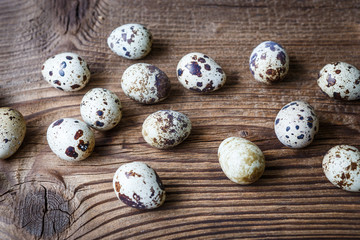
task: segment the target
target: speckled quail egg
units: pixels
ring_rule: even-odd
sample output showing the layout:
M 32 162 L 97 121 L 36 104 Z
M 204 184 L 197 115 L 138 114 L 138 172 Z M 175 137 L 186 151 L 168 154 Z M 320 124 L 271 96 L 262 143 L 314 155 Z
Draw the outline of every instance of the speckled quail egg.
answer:
M 319 73 L 319 77 L 317 82 L 322 91 L 330 97 L 341 100 L 360 100 L 360 71 L 354 66 L 344 62 L 336 62 L 324 66 Z
M 289 66 L 289 59 L 288 55 L 283 47 L 279 44 L 275 42 L 271 41 L 266 41 L 261 43 L 252 51 L 249 62 L 251 72 L 255 79 L 255 80 L 269 85 L 273 83 L 281 80 L 285 77 L 288 72 Z
M 177 66 L 177 77 L 180 83 L 186 88 L 194 91 L 203 93 L 210 92 L 214 91 L 220 88 L 225 84 L 226 78 L 226 74 L 218 64 L 211 58 L 201 53 L 196 52 L 190 53 L 181 58 Z
M 274 127 L 276 135 L 280 142 L 285 145 L 291 148 L 302 148 L 308 146 L 313 140 L 315 135 L 318 131 L 319 127 L 319 121 L 313 107 L 309 103 L 302 101 L 294 101 L 285 105 L 278 113 L 275 120 Z
M 160 206 L 164 203 L 166 196 L 165 189 L 161 180 L 155 170 L 146 164 L 142 162 L 134 162 L 130 163 L 124 164 L 118 168 L 114 176 L 113 181 L 113 187 L 118 198 L 124 203 L 129 206 L 139 209 L 152 209 L 156 208 Z
M 12 108 L 6 107 L 2 107 L 0 110 L 0 159 L 4 159 L 8 158 L 14 154 L 19 148 L 22 143 L 25 136 L 26 130 L 26 123 L 21 113 L 16 110 Z
M 240 137 L 229 137 L 222 142 L 219 147 L 218 152 L 218 156 L 221 167 L 226 176 L 232 181 L 236 183 L 244 185 L 253 183 L 259 179 L 262 175 L 264 171 L 265 167 L 265 158 L 262 152 L 258 146 L 250 141 Z
M 131 23 L 132 24 L 126 24 L 119 27 L 113 30 L 107 40 L 108 45 L 112 51 L 118 55 L 128 59 L 140 59 L 144 57 L 151 51 L 152 41 L 152 35 L 150 31 L 145 27 L 143 25 Z
M 126 95 L 132 99 L 144 104 L 151 104 L 159 102 L 167 98 L 169 95 L 171 87 L 169 79 L 165 73 L 155 66 L 150 64 L 144 63 L 139 63 L 129 66 L 125 71 L 121 79 L 121 85 L 122 89 Z
M 93 128 L 102 131 L 108 130 L 113 128 L 120 122 L 122 115 L 121 108 L 121 104 L 120 100 L 117 95 L 109 90 L 102 88 L 94 88 L 87 92 L 84 96 L 81 103 L 80 108 L 81 115 L 84 121 Z
M 161 110 L 156 112 L 149 115 L 145 120 L 142 127 L 142 135 L 146 142 L 152 146 L 160 149 L 164 149 L 173 147 L 179 144 L 185 140 L 190 134 L 192 125 L 190 119 L 184 114 L 176 111 L 170 110 Z
M 47 140 L 50 147 L 53 152 L 60 158 L 64 160 L 71 161 L 78 161 L 83 160 L 90 156 L 94 148 L 95 144 L 95 138 L 93 133 L 86 123 L 72 118 L 65 118 L 54 121 L 48 128 L 47 133 Z
M 355 147 L 347 145 L 339 145 L 330 149 L 326 154 L 323 159 L 323 163 L 322 164 L 324 173 L 330 182 L 336 186 L 344 190 L 354 192 L 360 192 L 360 154 L 359 150 Z
M 45 61 L 42 67 L 42 74 L 45 80 L 50 83 L 53 87 L 65 91 L 77 91 L 85 87 L 90 79 L 90 71 L 88 66 L 85 60 L 75 53 L 65 52 L 66 53 L 61 53 L 54 56 Z

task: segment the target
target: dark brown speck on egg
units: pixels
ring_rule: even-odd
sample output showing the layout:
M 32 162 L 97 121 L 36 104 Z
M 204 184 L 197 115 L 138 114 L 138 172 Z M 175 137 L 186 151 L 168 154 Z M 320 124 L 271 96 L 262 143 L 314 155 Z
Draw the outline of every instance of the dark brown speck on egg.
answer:
M 78 155 L 76 152 L 74 147 L 70 146 L 66 149 L 65 153 L 66 155 L 75 159 L 79 156 Z

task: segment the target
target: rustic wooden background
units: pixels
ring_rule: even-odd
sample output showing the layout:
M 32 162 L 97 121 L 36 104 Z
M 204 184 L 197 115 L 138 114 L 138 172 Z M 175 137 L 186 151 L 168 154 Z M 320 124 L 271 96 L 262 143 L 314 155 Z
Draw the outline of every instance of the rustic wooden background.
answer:
M 316 83 L 317 73 L 325 64 L 335 61 L 344 61 L 360 67 L 360 1 L 302 1 L 298 0 L 284 1 L 205 1 L 145 1 L 131 0 L 120 1 L 100 0 L 96 1 L 0 0 L 0 106 L 11 106 L 22 112 L 26 119 L 28 130 L 22 148 L 8 160 L 0 160 L 0 239 L 236 239 L 241 237 L 259 239 L 322 238 L 360 239 L 360 195 L 339 190 L 326 180 L 321 168 L 322 158 L 328 149 L 337 144 L 350 144 L 360 148 L 360 102 L 335 101 L 322 94 Z M 124 109 L 122 122 L 112 131 L 96 134 L 96 147 L 92 156 L 81 162 L 71 163 L 58 159 L 47 146 L 46 131 L 50 122 L 63 117 L 73 117 L 81 119 L 79 105 L 83 95 L 94 86 L 108 88 L 119 95 Z M 120 165 L 132 161 L 144 161 L 157 170 L 166 187 L 167 200 L 161 208 L 151 211 L 139 211 L 126 206 L 117 199 L 112 188 L 112 176 Z M 235 185 L 224 176 L 217 159 L 217 150 L 221 141 L 230 136 L 242 136 L 254 142 L 264 151 L 267 166 L 263 178 L 249 186 Z M 314 106 L 320 118 L 320 131 L 311 146 L 298 150 L 286 148 L 277 140 L 273 128 L 273 121 L 279 109 L 288 102 L 298 99 L 306 100 Z M 160 104 L 145 106 L 128 99 L 121 90 L 119 80 L 124 70 L 130 65 L 137 62 L 152 63 L 164 70 L 171 80 L 172 90 L 170 97 Z M 148 114 L 161 109 L 171 109 L 181 111 L 189 116 L 193 124 L 192 134 L 184 143 L 171 150 L 157 150 L 146 144 L 141 135 L 141 125 Z M 229 79 L 221 90 L 204 96 L 184 89 L 176 79 L 176 65 L 182 56 L 193 51 L 204 52 L 222 66 Z M 50 56 L 65 51 L 73 51 L 84 57 L 90 65 L 92 77 L 87 87 L 78 92 L 68 93 L 57 90 L 43 80 L 40 71 L 42 63 Z M 254 81 L 248 68 L 248 59 L 253 48 L 264 40 L 274 40 L 285 46 L 290 57 L 290 73 L 283 82 L 267 87 Z M 131 22 L 145 24 L 154 35 L 153 51 L 144 59 L 133 62 L 117 56 L 107 47 L 106 38 L 115 27 Z

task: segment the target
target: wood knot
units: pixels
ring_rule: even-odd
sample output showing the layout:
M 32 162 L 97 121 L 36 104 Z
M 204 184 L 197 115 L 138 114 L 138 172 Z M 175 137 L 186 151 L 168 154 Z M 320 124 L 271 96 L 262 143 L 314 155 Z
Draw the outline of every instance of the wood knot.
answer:
M 32 192 L 28 192 L 20 203 L 18 210 L 19 212 L 18 217 L 19 215 L 20 226 L 31 234 L 37 237 L 49 237 L 55 234 L 61 233 L 70 223 L 71 212 L 68 201 L 65 201 L 63 197 L 57 193 L 46 188 L 43 185 L 42 187 Z
M 53 12 L 58 20 L 58 27 L 62 28 L 65 34 L 69 32 L 72 34 L 76 34 L 80 28 L 82 22 L 85 17 L 87 11 L 90 7 L 89 1 L 87 0 L 68 1 L 64 0 L 57 0 L 53 1 L 49 1 L 49 4 L 51 4 L 50 8 Z
M 242 130 L 241 132 L 240 130 L 240 136 L 244 138 L 248 136 L 250 134 L 246 131 Z

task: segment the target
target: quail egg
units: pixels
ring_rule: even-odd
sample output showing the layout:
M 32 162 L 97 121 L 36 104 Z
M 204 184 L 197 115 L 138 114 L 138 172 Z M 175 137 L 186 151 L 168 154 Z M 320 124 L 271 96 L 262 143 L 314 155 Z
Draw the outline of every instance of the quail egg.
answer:
M 173 147 L 179 144 L 185 140 L 189 135 L 191 131 L 191 122 L 189 118 L 184 114 L 176 111 L 170 110 L 161 110 L 156 112 L 149 115 L 145 120 L 142 127 L 142 135 L 146 142 L 152 146 L 160 149 L 164 149 Z
M 117 95 L 109 90 L 102 88 L 94 88 L 87 92 L 84 96 L 81 103 L 80 108 L 81 115 L 84 121 L 93 128 L 102 131 L 109 130 L 113 128 L 120 122 L 122 115 L 121 108 L 121 104 L 120 100 Z
M 156 208 L 160 206 L 164 203 L 166 196 L 164 185 L 155 170 L 148 165 L 142 162 L 133 162 L 131 163 L 124 164 L 118 168 L 114 176 L 113 181 L 113 187 L 117 196 L 122 202 L 131 207 L 139 209 L 152 209 Z
M 118 55 L 128 59 L 140 59 L 144 57 L 151 51 L 152 41 L 152 34 L 145 26 L 138 24 L 130 23 L 132 24 L 126 24 L 114 29 L 110 35 L 107 40 L 108 45 L 112 51 Z
M 344 62 L 335 62 L 337 63 L 326 64 L 321 70 L 317 82 L 322 91 L 330 97 L 341 100 L 360 100 L 360 71 L 354 66 Z
M 26 130 L 26 123 L 21 113 L 13 108 L 5 107 L 1 107 L 0 110 L 0 159 L 4 159 L 8 158 L 14 154 L 19 148 L 22 143 L 25 136 Z
M 276 117 L 274 125 L 275 132 L 277 137 L 281 143 L 291 148 L 302 148 L 308 146 L 313 140 L 315 135 L 318 131 L 319 127 L 319 121 L 313 107 L 308 103 L 303 101 L 297 100 L 299 101 L 294 101 L 287 104 L 279 111 Z
M 60 158 L 64 160 L 71 161 L 78 161 L 83 160 L 90 156 L 94 148 L 95 144 L 95 138 L 93 133 L 86 123 L 72 118 L 63 118 L 53 122 L 48 128 L 47 133 L 47 140 L 50 147 L 53 152 Z
M 75 53 L 65 52 L 66 53 L 61 53 L 54 56 L 45 61 L 42 67 L 42 74 L 45 80 L 51 84 L 54 87 L 63 91 L 77 91 L 85 87 L 90 79 L 90 71 L 88 66 L 84 59 Z
M 226 75 L 222 68 L 211 58 L 203 53 L 194 52 L 186 55 L 180 60 L 177 66 L 177 77 L 179 81 L 185 88 L 198 92 L 205 93 L 214 91 L 222 87 L 225 83 L 226 79 Z
M 232 181 L 239 184 L 245 185 L 250 184 L 258 180 L 262 175 L 264 171 L 265 167 L 265 158 L 262 152 L 258 146 L 250 141 L 240 137 L 229 137 L 222 142 L 219 147 L 218 152 L 218 156 L 221 167 L 226 176 Z
M 266 41 L 261 43 L 252 51 L 249 62 L 251 72 L 255 79 L 255 80 L 269 85 L 273 83 L 281 80 L 285 77 L 288 72 L 289 66 L 289 58 L 287 53 L 283 47 L 279 44 L 275 42 L 271 41 Z
M 132 65 L 126 69 L 122 76 L 121 83 L 122 90 L 124 91 L 125 95 L 134 100 L 144 104 L 151 104 L 159 102 L 167 98 L 169 95 L 171 87 L 169 79 L 165 73 L 155 66 L 150 64 L 144 63 L 138 63 Z
M 330 149 L 326 154 L 323 159 L 323 163 L 322 164 L 324 173 L 330 182 L 336 186 L 344 190 L 354 192 L 360 192 L 360 151 L 355 147 L 347 145 L 339 145 Z

